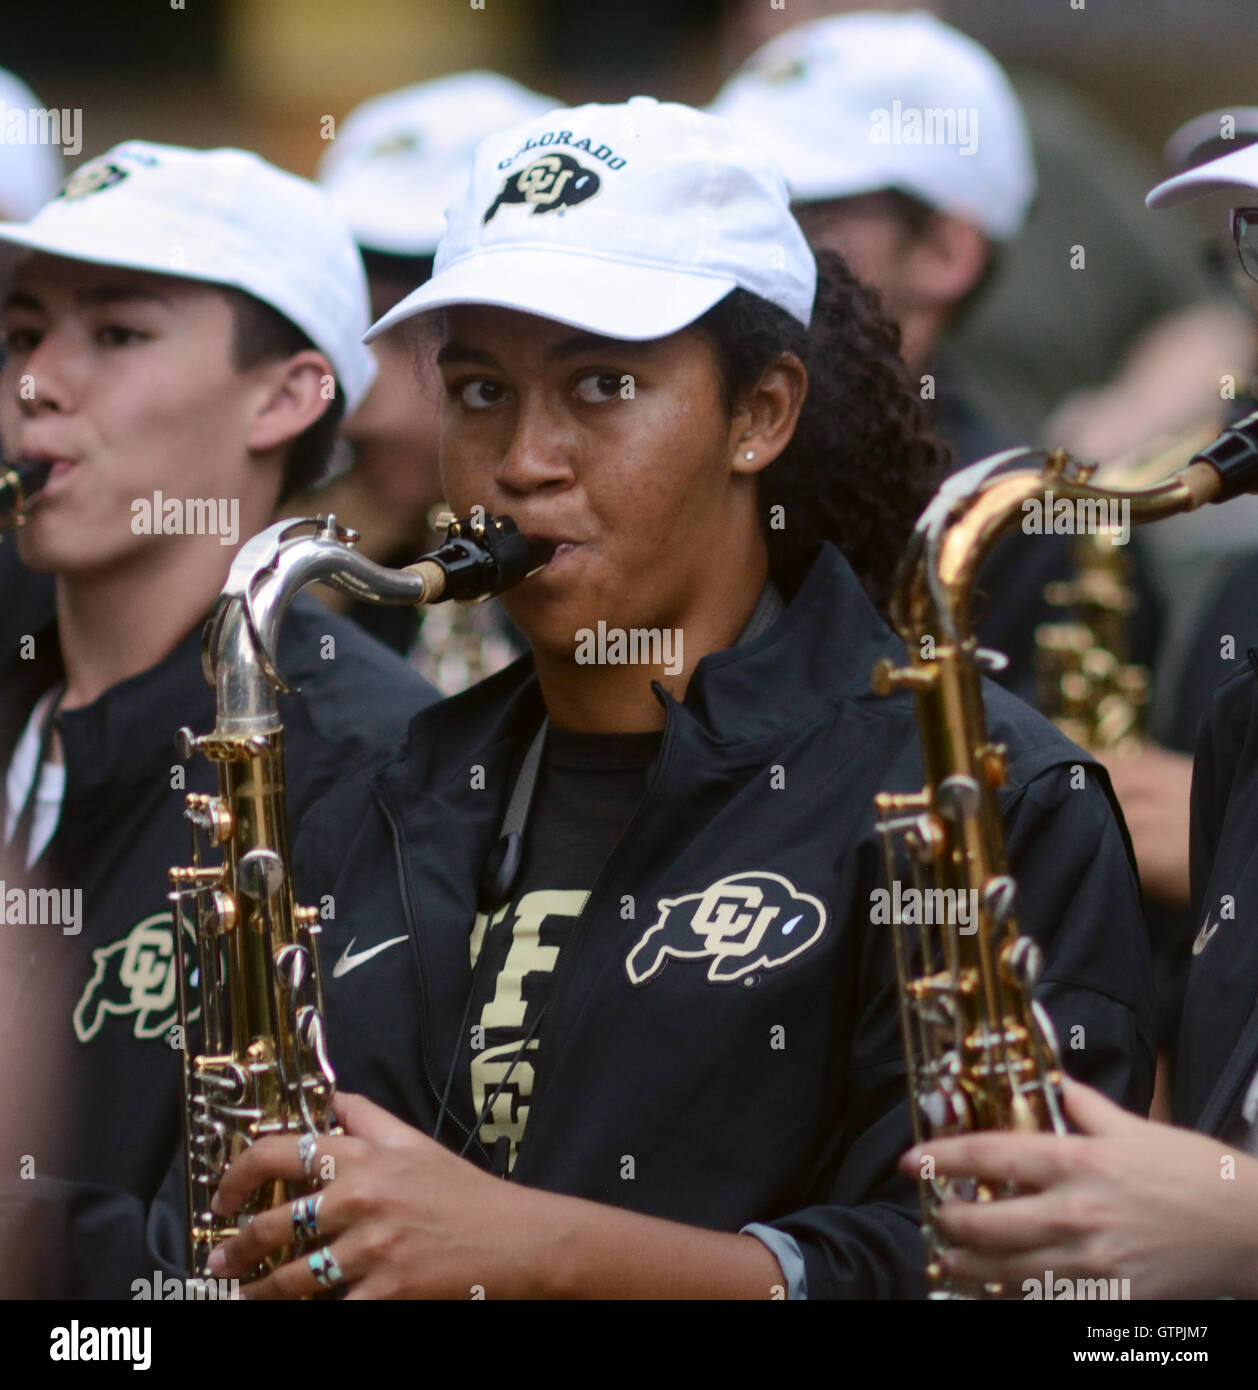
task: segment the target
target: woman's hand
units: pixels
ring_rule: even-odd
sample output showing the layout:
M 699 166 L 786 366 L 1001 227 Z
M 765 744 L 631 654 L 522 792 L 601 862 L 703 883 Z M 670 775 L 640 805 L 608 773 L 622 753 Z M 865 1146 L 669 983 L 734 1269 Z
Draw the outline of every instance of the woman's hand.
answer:
M 313 1171 L 325 1176 L 317 1225 L 344 1276 L 350 1298 L 470 1298 L 478 1291 L 493 1298 L 528 1297 L 542 1293 L 538 1280 L 547 1262 L 546 1246 L 558 1237 L 557 1223 L 543 1219 L 551 1195 L 494 1178 L 360 1096 L 338 1092 L 334 1108 L 346 1134 L 319 1141 Z M 260 1140 L 231 1165 L 217 1192 L 213 1210 L 224 1215 L 236 1210 L 255 1189 L 272 1178 L 300 1182 L 305 1176 L 296 1137 L 273 1137 Z M 214 1277 L 239 1277 L 251 1271 L 263 1258 L 294 1242 L 291 1200 L 262 1214 L 213 1253 L 208 1267 Z M 297 1298 L 321 1292 L 304 1254 L 240 1289 L 245 1299 Z
M 1132 1298 L 1251 1296 L 1258 1294 L 1258 1161 L 1212 1138 L 1134 1117 L 1091 1088 L 1066 1081 L 1066 1112 L 1084 1136 L 985 1134 L 927 1142 L 902 1157 L 901 1170 L 916 1177 L 929 1156 L 936 1177 L 976 1176 L 990 1183 L 1013 1182 L 1027 1194 L 983 1204 L 952 1200 L 941 1207 L 938 1224 L 950 1248 L 943 1259 L 950 1272 L 965 1280 L 1002 1282 L 1015 1291 L 1027 1277 L 1108 1278 L 1129 1278 Z

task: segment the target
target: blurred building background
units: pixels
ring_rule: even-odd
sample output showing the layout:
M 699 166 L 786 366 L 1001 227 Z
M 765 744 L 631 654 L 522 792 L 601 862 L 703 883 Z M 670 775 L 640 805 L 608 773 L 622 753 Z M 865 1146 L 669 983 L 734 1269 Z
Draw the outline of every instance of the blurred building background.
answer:
M 21 22 L 7 24 L 1 63 L 27 80 L 47 105 L 83 109 L 84 159 L 131 135 L 203 146 L 227 142 L 251 147 L 298 172 L 312 173 L 322 148 L 322 117 L 339 117 L 372 93 L 466 67 L 490 66 L 563 100 L 616 99 L 644 90 L 663 97 L 704 104 L 727 72 L 767 37 L 806 18 L 847 8 L 918 8 L 904 4 L 859 6 L 800 0 L 598 0 L 482 0 L 356 0 L 157 0 L 101 5 L 98 0 L 60 0 L 55 6 L 23 8 Z M 1077 85 L 1090 103 L 1154 155 L 1167 133 L 1197 111 L 1258 99 L 1253 66 L 1258 44 L 1258 4 L 1253 0 L 1072 0 L 990 0 L 941 0 L 935 10 L 984 43 L 1007 65 L 1041 69 Z

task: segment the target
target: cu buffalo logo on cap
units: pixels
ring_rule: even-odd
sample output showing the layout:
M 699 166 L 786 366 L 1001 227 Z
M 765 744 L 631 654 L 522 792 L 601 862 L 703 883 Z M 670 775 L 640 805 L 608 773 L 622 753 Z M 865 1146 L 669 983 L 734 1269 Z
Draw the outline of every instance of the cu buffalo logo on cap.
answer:
M 707 978 L 710 983 L 730 983 L 748 976 L 756 970 L 777 968 L 811 948 L 825 932 L 827 916 L 824 904 L 812 895 L 798 891 L 788 879 L 775 873 L 754 871 L 728 875 L 701 892 L 658 901 L 658 916 L 625 958 L 630 982 L 642 986 L 660 973 L 669 959 L 708 961 Z
M 533 216 L 560 208 L 575 206 L 586 201 L 598 192 L 601 184 L 598 174 L 584 168 L 571 156 L 551 153 L 541 156 L 516 174 L 507 178 L 493 203 L 484 215 L 483 224 L 488 224 L 504 203 L 531 203 Z
M 111 161 L 94 161 L 77 170 L 67 178 L 57 196 L 69 200 L 79 199 L 116 185 L 128 177 L 128 170 Z

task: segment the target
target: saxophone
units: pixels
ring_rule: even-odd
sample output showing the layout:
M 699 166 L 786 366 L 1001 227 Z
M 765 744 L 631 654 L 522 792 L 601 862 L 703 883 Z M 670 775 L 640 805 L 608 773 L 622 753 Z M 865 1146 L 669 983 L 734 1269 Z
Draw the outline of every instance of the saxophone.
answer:
M 1046 585 L 1043 597 L 1049 606 L 1063 610 L 1062 620 L 1040 624 L 1035 631 L 1037 706 L 1074 742 L 1094 753 L 1134 754 L 1149 741 L 1150 672 L 1130 659 L 1129 624 L 1139 605 L 1126 548 L 1111 529 L 1102 527 L 1075 538 L 1071 547 L 1072 579 Z M 1102 476 L 1108 486 L 1128 488 L 1162 480 L 1217 438 L 1220 422 L 1199 424 L 1176 436 L 1163 436 L 1103 467 Z M 1233 403 L 1232 419 L 1246 415 L 1258 401 L 1254 386 L 1247 386 Z
M 912 925 L 893 912 L 892 937 L 913 1142 L 986 1130 L 1067 1132 L 1061 1095 L 1061 1064 L 1051 1020 L 1031 994 L 1042 963 L 1039 946 L 1017 930 L 1015 883 L 1009 872 L 996 790 L 1006 782 L 1006 748 L 988 739 L 979 672 L 1003 668 L 1005 657 L 978 647 L 971 630 L 970 603 L 976 575 L 991 545 L 1049 492 L 1072 501 L 1121 505 L 1138 525 L 1258 489 L 1258 412 L 1233 427 L 1170 478 L 1154 486 L 1122 492 L 1088 484 L 1095 467 L 1058 452 L 1013 450 L 979 462 L 948 479 L 922 515 L 901 564 L 892 609 L 893 623 L 909 650 L 907 666 L 881 660 L 871 674 L 875 693 L 914 692 L 926 784 L 919 793 L 879 793 L 874 806 L 889 890 L 896 887 L 899 865 L 907 860 L 918 901 L 945 909 L 915 914 L 924 920 Z M 948 1182 L 923 1173 L 918 1178 L 929 1295 L 936 1298 L 999 1297 L 999 1285 L 968 1286 L 948 1276 L 940 1261 L 943 1244 L 936 1217 L 944 1199 L 992 1200 L 1008 1193 L 976 1181 Z
M 182 728 L 175 739 L 181 760 L 199 751 L 217 766 L 218 795 L 188 794 L 184 813 L 191 828 L 192 864 L 170 869 L 178 967 L 178 1014 L 183 1042 L 181 1080 L 189 1250 L 192 1273 L 204 1278 L 211 1249 L 240 1229 L 240 1216 L 220 1218 L 209 1205 L 227 1166 L 259 1137 L 281 1134 L 320 1136 L 337 1133 L 331 1112 L 336 1078 L 328 1057 L 318 943 L 318 910 L 296 904 L 290 874 L 282 732 L 276 693 L 293 691 L 276 666 L 278 629 L 293 598 L 308 585 L 319 581 L 373 603 L 422 604 L 487 597 L 523 579 L 548 557 L 523 537 L 508 517 L 451 523 L 443 546 L 400 571 L 379 566 L 352 548 L 358 536 L 331 517 L 278 522 L 248 541 L 237 554 L 203 639 L 203 669 L 217 696 L 214 732 L 198 737 Z M 314 1179 L 304 1184 L 271 1183 L 253 1194 L 242 1215 L 250 1216 L 320 1186 Z M 195 949 L 203 1051 L 192 1055 L 187 952 Z M 220 863 L 203 863 L 202 840 L 220 851 Z M 294 1247 L 268 1263 L 272 1268 L 298 1252 Z

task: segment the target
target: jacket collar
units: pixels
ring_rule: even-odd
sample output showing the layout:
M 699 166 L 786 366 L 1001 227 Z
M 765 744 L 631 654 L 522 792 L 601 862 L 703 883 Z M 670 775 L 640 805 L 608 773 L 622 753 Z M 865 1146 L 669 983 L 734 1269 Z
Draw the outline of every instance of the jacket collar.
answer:
M 67 767 L 67 798 L 83 796 L 116 800 L 118 790 L 152 782 L 154 766 L 174 759 L 172 716 L 196 728 L 208 728 L 214 717 L 214 694 L 202 674 L 200 658 L 201 621 L 159 663 L 114 685 L 87 706 L 59 712 L 56 717 Z M 10 726 L 6 728 L 6 761 L 40 694 L 65 677 L 55 620 L 36 635 L 36 651 L 45 655 L 34 671 L 30 662 L 15 660 L 1 677 L 15 696 Z
M 805 578 L 775 625 L 753 641 L 706 655 L 694 668 L 682 708 L 701 725 L 709 738 L 726 745 L 750 742 L 797 725 L 800 719 L 816 711 L 818 702 L 870 696 L 871 666 L 880 655 L 903 657 L 903 646 L 879 616 L 847 561 L 831 543 L 822 544 Z M 452 767 L 448 752 L 451 747 L 483 749 L 487 757 L 533 735 L 545 713 L 530 654 L 503 671 L 463 693 L 426 708 L 412 721 L 399 764 L 381 774 L 401 790 L 431 790 L 445 779 L 465 779 L 466 767 Z M 664 704 L 670 699 L 658 686 L 655 692 Z

